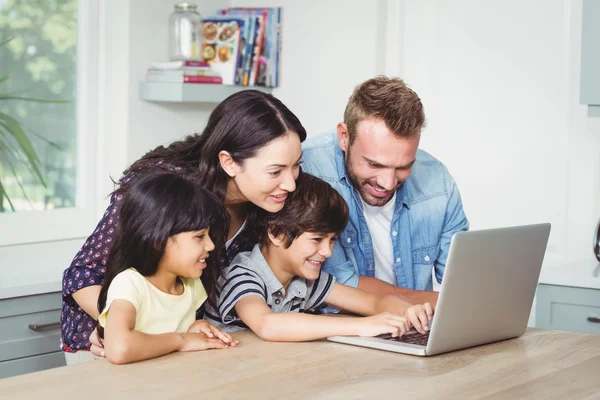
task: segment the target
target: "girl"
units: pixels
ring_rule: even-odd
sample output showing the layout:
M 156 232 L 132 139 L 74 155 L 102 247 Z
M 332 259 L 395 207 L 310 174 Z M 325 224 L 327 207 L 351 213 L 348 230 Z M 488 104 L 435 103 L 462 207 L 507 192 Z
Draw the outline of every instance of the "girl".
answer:
M 117 236 L 115 226 L 119 219 L 119 211 L 124 198 L 134 181 L 153 171 L 170 171 L 190 180 L 197 181 L 208 190 L 216 195 L 226 208 L 229 224 L 224 233 L 227 240 L 219 265 L 226 266 L 241 251 L 250 250 L 257 240 L 252 233 L 253 217 L 258 209 L 264 209 L 273 212 L 281 209 L 288 193 L 295 189 L 295 180 L 298 176 L 301 153 L 300 143 L 306 138 L 306 131 L 295 115 L 282 103 L 272 95 L 253 90 L 246 90 L 232 95 L 217 106 L 210 116 L 203 133 L 190 136 L 167 147 L 160 146 L 143 157 L 126 170 L 111 198 L 111 202 L 102 219 L 63 274 L 63 302 L 61 321 L 63 349 L 67 354 L 67 363 L 75 363 L 82 359 L 92 359 L 85 351 L 90 350 L 97 356 L 101 356 L 103 351 L 95 333 L 98 297 L 113 243 Z M 82 357 L 72 355 L 81 350 Z M 208 295 L 212 290 L 207 287 Z
M 297 181 L 297 189 L 287 200 L 284 208 L 278 213 L 265 216 L 262 245 L 257 244 L 251 252 L 240 253 L 219 279 L 219 292 L 217 310 L 209 306 L 205 318 L 222 328 L 232 331 L 248 327 L 264 340 L 273 341 L 307 341 L 338 335 L 375 336 L 381 334 L 390 334 L 394 337 L 404 335 L 412 326 L 420 333 L 427 333 L 433 313 L 432 306 L 428 303 L 421 305 L 412 305 L 394 296 L 380 296 L 335 282 L 333 276 L 321 270 L 321 266 L 332 253 L 336 238 L 344 230 L 348 220 L 348 208 L 343 198 L 325 180 L 303 173 Z M 325 304 L 368 317 L 359 318 L 313 315 Z
M 123 364 L 147 359 L 178 351 L 192 351 L 233 346 L 237 344 L 230 336 L 206 322 L 200 321 L 195 322 L 195 312 L 207 298 L 207 293 L 200 279 L 206 269 L 213 277 L 217 266 L 214 257 L 209 256 L 215 249 L 211 234 L 218 246 L 223 236 L 219 229 L 225 221 L 225 213 L 220 202 L 204 189 L 176 174 L 159 173 L 145 176 L 132 185 L 120 210 L 119 234 L 108 260 L 108 266 L 98 301 L 100 336 L 104 336 L 106 357 L 115 364 Z

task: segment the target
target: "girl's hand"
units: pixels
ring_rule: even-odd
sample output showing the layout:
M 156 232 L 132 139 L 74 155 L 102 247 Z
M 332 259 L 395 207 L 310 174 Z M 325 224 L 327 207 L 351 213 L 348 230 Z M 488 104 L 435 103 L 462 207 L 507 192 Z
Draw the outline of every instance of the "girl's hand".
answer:
M 90 340 L 91 344 L 90 351 L 93 355 L 95 360 L 101 360 L 105 358 L 104 346 L 103 345 L 103 340 L 99 337 L 97 327 L 90 336 Z
M 219 339 L 215 338 L 208 338 L 205 334 L 201 333 L 191 332 L 185 333 L 179 333 L 183 340 L 182 347 L 178 350 L 182 352 L 198 351 L 212 349 L 224 349 L 229 347 L 226 343 Z
M 404 312 L 404 316 L 407 318 L 410 323 L 419 333 L 423 334 L 429 331 L 429 322 L 431 321 L 433 314 L 433 309 L 430 303 L 428 302 L 422 305 L 414 305 L 410 307 Z
M 375 336 L 389 333 L 394 337 L 401 336 L 409 330 L 409 323 L 405 317 L 395 314 L 386 312 L 372 316 L 358 319 L 359 323 L 358 336 Z
M 218 338 L 226 344 L 230 346 L 235 346 L 240 343 L 236 340 L 235 340 L 227 333 L 215 327 L 215 326 L 204 320 L 196 320 L 190 327 L 187 332 L 194 333 L 200 333 L 204 334 L 209 339 Z

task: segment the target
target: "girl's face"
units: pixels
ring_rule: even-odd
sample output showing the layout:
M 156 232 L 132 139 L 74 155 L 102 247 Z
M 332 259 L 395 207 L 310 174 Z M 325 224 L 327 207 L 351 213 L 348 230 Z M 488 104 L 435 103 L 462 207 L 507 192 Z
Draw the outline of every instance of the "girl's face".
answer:
M 272 141 L 260 149 L 254 157 L 244 160 L 243 165 L 235 164 L 232 169 L 234 174 L 231 180 L 233 192 L 237 192 L 232 200 L 241 202 L 249 201 L 269 212 L 276 212 L 282 209 L 288 193 L 293 192 L 297 186 L 295 182 L 298 177 L 302 151 L 299 136 L 293 131 L 288 133 Z
M 209 254 L 215 247 L 209 235 L 209 228 L 198 231 L 183 232 L 169 237 L 160 264 L 161 267 L 168 268 L 169 271 L 181 277 L 190 278 L 199 278 L 204 270 L 207 266 L 206 260 L 209 256 Z
M 337 236 L 335 233 L 323 234 L 317 233 L 305 232 L 292 242 L 290 247 L 286 249 L 282 249 L 282 254 L 290 269 L 289 272 L 294 275 L 310 280 L 316 280 L 319 276 L 322 264 L 325 260 L 331 256 Z

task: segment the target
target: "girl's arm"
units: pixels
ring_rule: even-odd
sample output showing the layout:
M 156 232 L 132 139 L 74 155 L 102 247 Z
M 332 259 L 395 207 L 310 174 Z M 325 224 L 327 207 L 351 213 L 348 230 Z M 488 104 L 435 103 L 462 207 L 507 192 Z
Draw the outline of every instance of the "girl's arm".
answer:
M 378 295 L 338 283 L 336 282 L 325 302 L 329 305 L 354 313 L 368 316 L 386 312 L 402 315 L 408 318 L 410 322 L 419 333 L 424 333 L 429 330 L 429 322 L 433 314 L 432 306 L 428 303 L 421 305 L 413 305 L 395 296 L 389 295 Z
M 227 344 L 218 339 L 210 338 L 201 333 L 180 333 L 146 334 L 135 330 L 136 316 L 136 308 L 127 300 L 114 300 L 111 305 L 107 317 L 104 332 L 104 346 L 106 358 L 114 364 L 124 364 L 149 359 L 168 354 L 175 351 L 194 351 L 218 348 L 226 348 Z
M 235 306 L 235 311 L 241 320 L 255 333 L 262 339 L 268 341 L 279 341 L 294 342 L 315 340 L 337 335 L 357 336 L 374 336 L 387 333 L 397 336 L 404 334 L 408 329 L 406 318 L 395 314 L 387 313 L 365 318 L 305 314 L 301 313 L 274 313 L 267 305 L 263 298 L 259 296 L 247 296 L 238 301 Z

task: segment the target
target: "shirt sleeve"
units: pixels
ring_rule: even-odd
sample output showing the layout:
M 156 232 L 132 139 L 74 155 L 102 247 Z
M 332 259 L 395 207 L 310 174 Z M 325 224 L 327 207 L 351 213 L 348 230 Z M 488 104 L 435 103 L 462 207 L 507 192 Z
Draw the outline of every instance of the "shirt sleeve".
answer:
M 102 285 L 106 268 L 106 264 L 109 253 L 115 240 L 119 217 L 119 211 L 123 201 L 123 195 L 115 193 L 111 197 L 110 203 L 93 233 L 89 236 L 72 261 L 71 265 L 64 271 L 62 284 L 64 301 L 73 303 L 72 294 L 77 291 L 86 287 L 96 285 Z
M 307 288 L 308 297 L 306 301 L 305 311 L 314 311 L 324 304 L 325 301 L 333 288 L 336 281 L 335 277 L 328 273 L 321 270 L 319 277 L 315 280 L 311 282 Z
M 207 299 L 208 297 L 206 290 L 200 279 L 186 279 L 186 285 L 189 287 L 193 294 L 194 310 L 198 310 Z
M 99 324 L 104 327 L 109 310 L 112 304 L 116 300 L 125 300 L 131 303 L 138 312 L 143 297 L 141 292 L 140 283 L 140 278 L 145 279 L 135 271 L 131 270 L 126 270 L 115 277 L 111 283 L 108 290 L 106 304 L 104 309 L 98 319 Z
M 448 200 L 444 219 L 444 223 L 440 240 L 440 252 L 435 264 L 435 272 L 436 280 L 441 283 L 445 268 L 452 236 L 457 232 L 462 231 L 467 231 L 469 228 L 469 223 L 463 208 L 461 197 L 457 186 L 454 180 L 447 170 L 445 172 L 447 175 L 446 179 L 450 183 Z
M 242 299 L 249 296 L 260 296 L 267 302 L 267 291 L 265 283 L 253 272 L 239 265 L 233 265 L 225 271 L 225 275 L 218 299 L 218 309 L 222 322 L 226 324 L 238 320 L 234 310 L 235 305 Z

